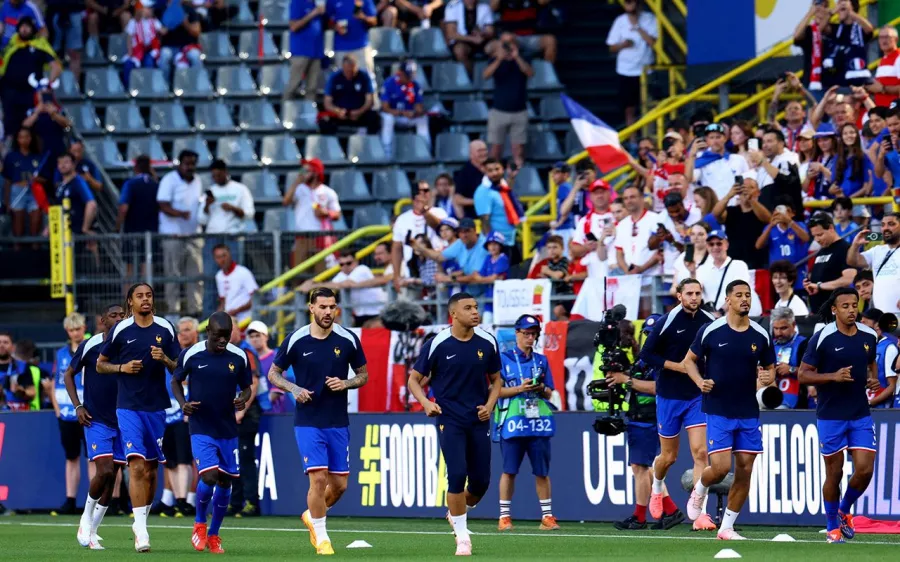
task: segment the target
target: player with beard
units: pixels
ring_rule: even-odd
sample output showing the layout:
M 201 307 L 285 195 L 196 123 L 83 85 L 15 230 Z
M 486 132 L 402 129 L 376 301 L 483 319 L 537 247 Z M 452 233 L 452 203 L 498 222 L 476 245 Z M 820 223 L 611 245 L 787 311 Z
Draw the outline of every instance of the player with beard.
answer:
M 851 509 L 856 500 L 864 493 L 872 477 L 876 452 L 876 440 L 873 421 L 870 412 L 866 389 L 875 390 L 879 388 L 876 360 L 877 333 L 869 327 L 857 322 L 859 296 L 855 290 L 848 288 L 838 288 L 819 312 L 829 323 L 811 338 L 799 370 L 799 383 L 816 386 L 818 394 L 816 415 L 818 432 L 825 464 L 825 480 L 823 484 L 823 495 L 827 524 L 826 542 L 831 543 L 844 543 L 844 538 L 852 539 L 855 534 Z M 854 471 L 848 482 L 844 497 L 840 500 L 840 487 L 843 479 L 844 449 L 850 449 Z
M 285 339 L 278 351 L 268 374 L 268 380 L 272 385 L 292 394 L 296 400 L 294 424 L 296 441 L 303 461 L 304 471 L 309 475 L 308 508 L 301 516 L 310 534 L 310 541 L 319 554 L 335 554 L 326 529 L 326 510 L 337 502 L 346 489 L 349 475 L 349 420 L 347 410 L 348 390 L 362 387 L 368 380 L 365 356 L 360 341 L 354 333 L 335 323 L 336 297 L 331 289 L 321 287 L 311 290 L 308 308 L 315 322 L 298 329 Z M 286 379 L 282 373 L 291 366 L 297 384 Z M 356 375 L 351 380 L 347 377 L 351 367 Z
M 851 267 L 870 269 L 874 278 L 874 286 L 872 292 L 871 306 L 885 312 L 897 313 L 900 309 L 900 255 L 897 251 L 900 247 L 900 214 L 892 212 L 884 213 L 881 226 L 884 244 L 876 245 L 865 251 L 860 251 L 868 242 L 869 230 L 862 230 L 855 237 L 847 253 L 847 262 Z
M 774 366 L 775 357 L 768 333 L 749 317 L 752 294 L 749 282 L 736 280 L 729 283 L 725 290 L 725 316 L 701 328 L 683 362 L 686 372 L 703 393 L 703 410 L 707 415 L 707 438 L 709 446 L 709 463 L 697 481 L 688 501 L 687 512 L 689 519 L 694 520 L 700 517 L 710 487 L 722 481 L 731 469 L 733 454 L 735 469 L 727 505 L 717 537 L 721 540 L 745 540 L 734 529 L 734 523 L 748 495 L 755 456 L 763 452 L 762 438 L 759 423 L 759 407 L 756 396 L 757 388 L 771 385 L 775 378 Z M 705 363 L 705 378 L 699 373 L 698 362 Z

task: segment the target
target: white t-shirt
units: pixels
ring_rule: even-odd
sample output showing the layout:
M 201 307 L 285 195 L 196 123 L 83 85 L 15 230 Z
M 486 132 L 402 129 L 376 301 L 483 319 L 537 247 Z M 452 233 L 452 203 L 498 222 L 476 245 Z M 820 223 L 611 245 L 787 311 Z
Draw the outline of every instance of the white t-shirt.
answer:
M 190 213 L 190 217 L 186 219 L 171 217 L 160 211 L 159 216 L 159 234 L 190 235 L 198 233 L 198 217 L 201 205 L 202 185 L 200 178 L 196 174 L 191 182 L 186 182 L 179 174 L 177 170 L 173 170 L 165 175 L 160 182 L 157 194 L 157 202 L 169 202 L 176 211 L 186 211 Z
M 747 264 L 743 260 L 726 259 L 720 268 L 715 266 L 714 259 L 710 256 L 703 265 L 697 267 L 697 278 L 702 284 L 704 302 L 713 302 L 718 291 L 718 297 L 713 304 L 715 309 L 718 310 L 724 307 L 726 288 L 730 282 L 740 279 L 750 283 L 752 296 L 750 314 L 752 316 L 758 316 L 762 314 L 761 304 L 755 292 Z M 718 289 L 721 283 L 721 290 Z
M 787 302 L 781 299 L 776 303 L 774 308 L 780 308 L 785 307 L 791 309 L 795 316 L 809 316 L 809 310 L 806 304 L 796 293 L 793 293 Z
M 205 194 L 204 201 L 200 206 L 198 214 L 198 222 L 202 225 L 206 225 L 206 233 L 210 234 L 243 232 L 247 218 L 253 219 L 255 212 L 255 207 L 253 199 L 248 187 L 241 183 L 230 180 L 227 184 L 223 186 L 213 183 L 209 188 L 216 200 L 209 207 L 208 215 L 205 209 Z M 242 210 L 244 214 L 243 218 L 239 218 L 233 212 L 224 210 L 222 206 L 225 202 Z
M 461 36 L 469 35 L 473 30 L 466 29 L 464 1 L 460 0 L 459 1 L 450 3 L 445 10 L 445 23 L 455 22 L 457 25 L 457 31 Z M 480 3 L 476 5 L 476 25 L 479 30 L 484 30 L 485 27 L 490 26 L 494 24 L 494 17 L 489 5 L 490 4 Z
M 250 302 L 254 293 L 259 287 L 251 271 L 243 265 L 234 264 L 232 270 L 227 274 L 221 270 L 216 273 L 215 279 L 219 298 L 224 300 L 224 311 L 231 311 Z M 242 321 L 252 316 L 251 308 L 236 315 L 237 321 Z
M 800 164 L 799 157 L 795 152 L 785 149 L 782 153 L 774 157 L 771 161 L 771 165 L 778 169 L 778 174 L 786 176 L 790 175 L 790 166 L 794 166 L 798 168 Z M 772 184 L 775 180 L 769 174 L 763 166 L 760 166 L 753 170 L 755 177 L 760 189 Z
M 735 176 L 746 176 L 749 170 L 747 160 L 739 154 L 730 154 L 725 158 L 715 161 L 701 168 L 694 168 L 693 175 L 693 181 L 696 185 L 711 187 L 719 199 L 725 197 L 735 183 Z M 697 156 L 701 156 L 706 151 L 701 151 Z
M 664 255 L 663 271 L 667 275 L 674 274 L 675 262 L 680 253 L 676 246 L 672 243 L 667 241 L 663 243 Z M 675 241 L 680 243 L 684 243 L 685 239 L 678 231 L 675 223 L 666 211 L 658 215 L 662 217 L 661 222 L 672 235 Z M 683 224 L 686 229 L 702 220 L 701 210 L 695 206 L 688 210 L 688 214 Z
M 691 277 L 691 273 L 685 263 L 685 253 L 681 252 L 675 259 L 673 263 L 673 285 L 676 285 L 685 279 Z M 706 253 L 703 259 L 697 266 L 698 268 L 711 259 L 708 253 Z
M 299 231 L 323 231 L 332 230 L 332 221 L 327 218 L 318 218 L 315 213 L 314 204 L 328 211 L 335 212 L 341 212 L 338 196 L 334 190 L 323 184 L 313 188 L 302 182 L 296 189 L 294 193 L 294 228 Z
M 615 245 L 615 236 L 610 236 L 604 237 L 603 232 L 606 225 L 615 224 L 615 216 L 610 212 L 601 213 L 592 211 L 577 221 L 575 230 L 572 237 L 572 243 L 582 245 L 587 244 L 587 234 L 591 233 L 597 238 L 598 242 L 602 242 L 606 246 L 607 252 L 607 263 L 610 268 L 617 268 L 617 263 Z
M 622 49 L 616 54 L 616 73 L 622 76 L 633 77 L 641 76 L 644 66 L 653 64 L 654 58 L 653 48 L 643 39 L 637 29 L 638 25 L 646 33 L 655 38 L 657 37 L 657 24 L 655 16 L 648 11 L 642 11 L 639 16 L 637 26 L 632 25 L 627 14 L 621 14 L 614 21 L 607 38 L 607 45 L 611 46 L 629 39 L 633 42 L 633 46 Z
M 655 251 L 649 249 L 648 244 L 649 238 L 656 230 L 661 218 L 659 214 L 645 210 L 638 221 L 634 223 L 632 218 L 629 214 L 617 225 L 616 230 L 615 249 L 623 251 L 625 264 L 639 266 L 649 261 Z M 659 275 L 662 271 L 661 265 L 657 264 L 642 273 L 642 285 L 649 285 L 652 281 L 652 276 Z
M 884 312 L 898 313 L 898 300 L 900 300 L 900 251 L 896 251 L 885 244 L 881 244 L 863 252 L 861 254 L 871 269 L 874 277 L 874 283 L 872 299 L 872 306 Z M 890 253 L 890 257 L 886 259 Z
M 432 248 L 442 248 L 444 244 L 438 233 L 427 225 L 425 214 L 416 214 L 411 208 L 398 216 L 394 223 L 392 233 L 392 242 L 399 242 L 404 244 L 404 262 L 409 260 L 412 255 L 412 248 L 406 242 L 409 232 L 413 238 L 424 233 L 428 238 L 431 244 Z M 435 207 L 428 211 L 432 216 L 442 220 L 447 217 L 446 211 L 440 208 Z
M 376 316 L 380 314 L 382 309 L 387 301 L 387 294 L 384 288 L 380 287 L 368 287 L 370 288 L 349 289 L 350 301 L 350 306 L 355 316 Z M 366 281 L 375 278 L 374 274 L 368 266 L 360 264 L 351 271 L 349 275 L 342 272 L 338 273 L 333 279 L 333 282 L 338 283 L 347 280 L 358 282 Z
M 581 258 L 579 264 L 587 268 L 587 278 L 602 278 L 608 276 L 609 269 L 607 261 L 601 261 L 596 252 L 590 252 Z

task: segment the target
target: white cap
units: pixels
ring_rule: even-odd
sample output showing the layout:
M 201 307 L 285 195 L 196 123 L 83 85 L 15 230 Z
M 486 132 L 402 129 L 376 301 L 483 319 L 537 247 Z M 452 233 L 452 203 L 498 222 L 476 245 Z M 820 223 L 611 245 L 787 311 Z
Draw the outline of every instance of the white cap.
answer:
M 258 332 L 266 336 L 270 335 L 268 327 L 264 322 L 257 320 L 250 322 L 246 330 L 247 334 L 252 331 Z

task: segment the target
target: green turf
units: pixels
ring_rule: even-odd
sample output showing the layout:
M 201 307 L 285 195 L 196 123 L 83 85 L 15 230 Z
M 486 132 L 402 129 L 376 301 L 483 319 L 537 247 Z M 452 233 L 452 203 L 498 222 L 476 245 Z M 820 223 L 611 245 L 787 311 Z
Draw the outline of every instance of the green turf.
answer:
M 606 524 L 562 522 L 562 531 L 549 533 L 538 531 L 536 522 L 518 521 L 514 532 L 501 534 L 496 531 L 495 521 L 471 521 L 474 553 L 478 558 L 496 560 L 576 560 L 622 558 L 665 562 L 710 559 L 722 548 L 733 548 L 745 559 L 775 561 L 822 560 L 835 555 L 836 548 L 843 560 L 887 560 L 898 552 L 900 536 L 859 536 L 847 545 L 827 545 L 816 529 L 798 528 L 746 527 L 741 531 L 750 540 L 743 542 L 716 541 L 713 535 L 693 533 L 686 524 L 667 532 L 644 531 L 623 533 Z M 446 521 L 329 517 L 329 530 L 337 555 L 342 558 L 424 561 L 446 559 L 454 552 L 455 544 Z M 114 560 L 135 555 L 129 517 L 108 517 L 100 531 L 106 551 L 92 551 L 79 547 L 75 539 L 78 517 L 16 516 L 0 518 L 0 544 L 5 553 L 15 552 L 14 560 Z M 270 518 L 236 519 L 228 518 L 223 526 L 222 535 L 226 556 L 248 560 L 271 561 L 314 557 L 315 553 L 298 518 Z M 170 560 L 193 560 L 210 554 L 193 552 L 190 542 L 192 520 L 150 517 L 152 558 Z M 775 543 L 770 541 L 778 533 L 789 533 L 798 543 Z M 345 547 L 358 538 L 367 541 L 373 548 L 353 550 Z

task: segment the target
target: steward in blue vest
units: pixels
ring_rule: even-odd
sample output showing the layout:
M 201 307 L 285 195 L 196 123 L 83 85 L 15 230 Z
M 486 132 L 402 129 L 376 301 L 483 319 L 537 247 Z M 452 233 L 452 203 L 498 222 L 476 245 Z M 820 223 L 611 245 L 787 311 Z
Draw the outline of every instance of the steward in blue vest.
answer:
M 880 391 L 867 390 L 870 408 L 881 409 L 898 407 L 895 403 L 895 395 L 898 375 L 896 365 L 900 349 L 896 338 L 891 334 L 897 329 L 898 321 L 896 315 L 889 313 L 883 313 L 880 309 L 870 308 L 863 313 L 861 322 L 874 329 L 878 336 L 876 348 L 876 361 Z

